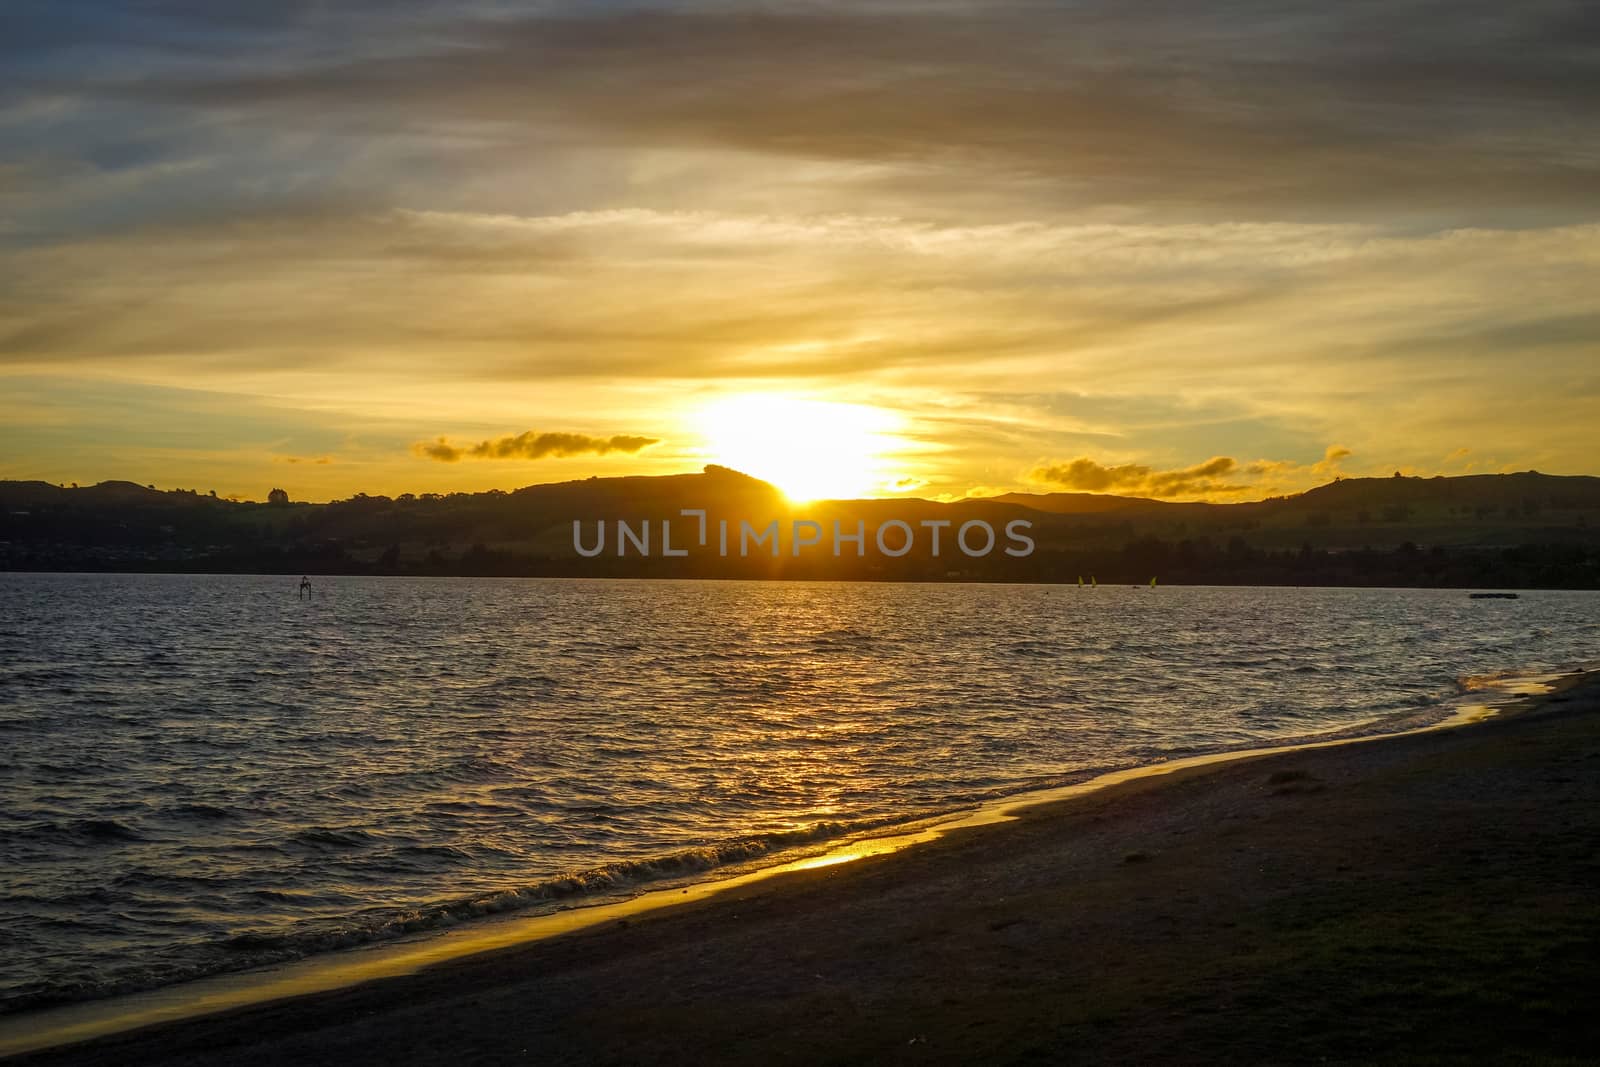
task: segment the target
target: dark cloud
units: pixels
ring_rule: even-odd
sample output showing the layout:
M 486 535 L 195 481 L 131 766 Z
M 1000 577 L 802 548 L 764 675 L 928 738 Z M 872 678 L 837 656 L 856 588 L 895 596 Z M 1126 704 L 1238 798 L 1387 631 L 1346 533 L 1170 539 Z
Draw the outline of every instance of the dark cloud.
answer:
M 1220 496 L 1252 490 L 1275 489 L 1282 482 L 1326 481 L 1340 473 L 1340 465 L 1355 453 L 1350 449 L 1338 444 L 1326 446 L 1322 459 L 1310 464 L 1280 460 L 1258 460 L 1243 464 L 1229 456 L 1217 456 L 1191 467 L 1163 470 L 1140 464 L 1106 465 L 1086 457 L 1036 468 L 1031 475 L 1032 481 L 1080 492 L 1111 493 L 1159 498 Z
M 1224 479 L 1241 472 L 1240 464 L 1232 457 L 1218 456 L 1191 467 L 1173 470 L 1156 470 L 1144 465 L 1134 464 L 1107 466 L 1086 457 L 1040 468 L 1033 472 L 1033 481 L 1058 486 L 1071 491 L 1141 495 L 1159 498 L 1241 492 L 1251 487 L 1243 484 L 1231 484 Z
M 717 147 L 756 153 L 910 166 L 903 181 L 979 173 L 1024 183 L 1055 201 L 1214 209 L 1259 216 L 1369 209 L 1423 212 L 1526 205 L 1591 216 L 1600 186 L 1600 164 L 1581 147 L 1600 133 L 1600 28 L 1587 3 L 1379 3 L 1246 2 L 1218 5 L 1092 2 L 1070 5 L 995 4 L 979 8 L 766 11 L 688 10 L 528 16 L 434 24 L 407 47 L 350 59 L 173 73 L 123 85 L 100 79 L 101 90 L 162 105 L 265 116 L 290 124 L 408 134 L 460 131 L 466 123 L 490 140 L 547 148 L 564 142 Z
M 614 435 L 610 437 L 598 437 L 575 433 L 553 432 L 529 432 L 484 441 L 472 446 L 454 446 L 442 437 L 432 442 L 419 442 L 412 447 L 418 455 L 445 462 L 456 462 L 464 458 L 487 459 L 534 459 L 592 454 L 603 455 L 613 452 L 633 454 L 660 442 L 655 438 L 631 435 Z

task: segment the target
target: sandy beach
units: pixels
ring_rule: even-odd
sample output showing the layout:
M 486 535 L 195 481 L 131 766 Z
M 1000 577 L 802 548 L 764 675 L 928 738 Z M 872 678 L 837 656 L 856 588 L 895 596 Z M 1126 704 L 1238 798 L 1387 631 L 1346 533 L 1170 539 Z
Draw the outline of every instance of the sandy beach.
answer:
M 1237 761 L 1130 782 L 1078 799 L 1026 810 L 1016 821 L 966 830 L 904 852 L 782 876 L 695 903 L 382 981 L 34 1053 L 12 1062 L 62 1064 L 920 1062 L 1592 1062 L 1600 1043 L 1595 965 L 1600 946 L 1600 679 L 1587 675 L 1483 723 L 1440 732 Z

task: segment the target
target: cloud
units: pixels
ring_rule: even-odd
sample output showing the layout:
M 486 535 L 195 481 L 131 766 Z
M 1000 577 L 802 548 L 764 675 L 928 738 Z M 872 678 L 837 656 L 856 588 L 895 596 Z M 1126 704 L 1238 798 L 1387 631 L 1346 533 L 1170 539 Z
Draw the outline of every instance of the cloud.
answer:
M 1027 469 L 1029 459 L 1071 457 L 1317 456 L 1337 436 L 1390 463 L 1429 463 L 1461 442 L 1461 425 L 1473 425 L 1484 452 L 1550 471 L 1586 471 L 1595 453 L 1593 360 L 1582 346 L 1521 348 L 1514 336 L 1474 331 L 1475 325 L 1526 317 L 1529 291 L 1549 315 L 1581 316 L 1600 257 L 1600 227 L 1398 234 L 1360 225 L 959 223 L 849 215 L 795 216 L 641 209 L 526 216 L 465 212 L 281 213 L 187 226 L 159 226 L 0 250 L 0 271 L 17 282 L 0 293 L 0 373 L 57 373 L 255 393 L 310 407 L 464 428 L 462 448 L 520 421 L 559 426 L 563 411 L 583 411 L 600 426 L 647 425 L 689 445 L 697 429 L 678 417 L 707 388 L 875 392 L 878 402 L 900 409 L 947 458 L 905 467 L 945 493 Z M 359 470 L 337 441 L 281 448 L 307 455 L 339 449 L 343 472 Z M 547 398 L 535 412 L 509 401 L 530 387 Z M 403 455 L 414 432 L 382 445 Z
M 1240 468 L 1242 472 L 1256 476 L 1266 475 L 1281 476 L 1311 475 L 1323 478 L 1337 475 L 1344 460 L 1355 454 L 1345 446 L 1334 444 L 1326 448 L 1322 459 L 1312 464 L 1304 464 L 1293 461 L 1256 460 Z
M 645 425 L 692 448 L 692 398 L 724 388 L 848 394 L 868 389 L 922 426 L 930 453 L 905 467 L 942 494 L 1020 474 L 1039 457 L 1241 457 L 1216 484 L 1304 485 L 1344 457 L 1316 457 L 1335 436 L 1395 464 L 1436 462 L 1470 427 L 1480 453 L 1547 470 L 1588 471 L 1597 452 L 1593 278 L 1599 269 L 1600 101 L 1600 21 L 1586 0 L 1328 4 L 1317 0 L 1074 0 L 818 0 L 786 5 L 697 0 L 381 3 L 17 0 L 0 11 L 0 239 L 0 372 L 248 393 L 341 420 L 389 418 L 383 438 L 355 448 L 336 434 L 255 447 L 339 460 L 296 472 L 353 490 L 389 455 L 382 477 L 489 485 L 506 467 L 418 465 L 406 453 L 417 426 L 454 426 L 473 439 L 580 410 L 598 426 Z M 237 442 L 241 428 L 194 418 L 150 421 L 148 430 Z M 664 450 L 585 465 L 665 472 L 683 458 Z M 1078 399 L 1032 410 L 1004 400 L 1069 383 Z M 953 395 L 1001 400 L 961 421 L 936 416 Z M 31 438 L 15 447 L 26 470 L 56 464 Z M 467 459 L 475 445 L 425 445 Z M 532 385 L 544 407 L 514 403 Z
M 1163 470 L 1140 464 L 1107 465 L 1085 457 L 1039 467 L 1031 472 L 1030 480 L 1075 491 L 1140 496 L 1158 498 L 1227 496 L 1247 492 L 1267 494 L 1301 490 L 1339 477 L 1341 464 L 1355 452 L 1343 445 L 1327 445 L 1322 459 L 1310 464 L 1287 460 L 1260 459 L 1243 463 L 1229 456 L 1217 456 L 1189 467 Z
M 376 47 L 330 58 L 310 24 L 278 29 L 273 64 L 264 63 L 234 34 L 234 56 L 89 83 L 84 91 L 163 110 L 225 113 L 301 131 L 361 130 L 391 138 L 443 138 L 469 166 L 574 147 L 701 150 L 883 167 L 892 183 L 959 196 L 976 171 L 1057 203 L 1217 208 L 1260 218 L 1428 202 L 1434 211 L 1556 209 L 1590 218 L 1599 166 L 1580 146 L 1600 132 L 1600 26 L 1577 0 L 1510 6 L 1494 0 L 1460 0 L 1447 20 L 1418 16 L 1412 5 L 1327 5 L 1308 0 L 1207 6 L 1087 0 L 1069 5 L 1000 2 L 965 8 L 933 3 L 847 8 L 825 4 L 751 11 L 683 5 L 672 11 L 602 7 L 484 18 L 435 6 L 430 18 L 401 23 Z
M 1036 469 L 1032 475 L 1033 481 L 1060 486 L 1071 491 L 1141 495 L 1159 498 L 1233 493 L 1249 490 L 1249 485 L 1231 484 L 1221 479 L 1240 472 L 1240 465 L 1232 457 L 1218 456 L 1190 467 L 1172 470 L 1158 470 L 1139 464 L 1108 466 L 1085 457 Z
M 603 455 L 614 452 L 633 454 L 660 442 L 655 438 L 632 435 L 614 435 L 610 437 L 598 437 L 575 433 L 529 431 L 521 434 L 483 441 L 475 445 L 459 447 L 452 445 L 443 436 L 432 442 L 418 442 L 412 448 L 418 455 L 444 462 L 456 462 L 464 458 L 485 459 L 539 459 L 549 457 L 567 457 L 586 454 Z
M 1288 459 L 1257 459 L 1243 463 L 1229 456 L 1217 456 L 1190 467 L 1162 471 L 1142 464 L 1109 465 L 1084 457 L 1036 468 L 1029 477 L 1032 482 L 1056 486 L 1079 493 L 1112 493 L 1161 499 L 1181 498 L 1209 498 L 1245 493 L 1270 494 L 1303 490 L 1340 476 L 1341 464 L 1356 453 L 1343 445 L 1328 445 L 1320 460 L 1306 464 Z

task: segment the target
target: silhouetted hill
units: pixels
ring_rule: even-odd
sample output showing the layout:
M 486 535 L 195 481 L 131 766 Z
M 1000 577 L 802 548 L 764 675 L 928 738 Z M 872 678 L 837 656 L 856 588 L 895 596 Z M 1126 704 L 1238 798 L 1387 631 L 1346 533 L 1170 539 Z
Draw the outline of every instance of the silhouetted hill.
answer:
M 556 513 L 604 510 L 608 515 L 618 515 L 621 508 L 639 514 L 653 514 L 660 509 L 681 507 L 694 500 L 700 506 L 712 505 L 762 510 L 783 509 L 783 495 L 768 483 L 725 467 L 709 465 L 699 474 L 605 478 L 592 477 L 586 480 L 534 485 L 515 490 L 510 494 L 514 499 Z
M 1146 512 L 1162 510 L 1210 507 L 1204 504 L 1186 504 L 1136 497 L 1080 492 L 1054 492 L 1041 494 L 1009 493 L 985 499 L 1023 506 L 1036 510 L 1059 514 L 1087 515 L 1092 514 Z
M 1451 515 L 1482 510 L 1485 517 L 1496 511 L 1535 514 L 1548 507 L 1553 510 L 1592 510 L 1600 508 L 1600 478 L 1587 476 L 1553 476 L 1532 472 L 1509 474 L 1442 477 L 1343 478 L 1293 496 L 1243 503 L 1178 502 L 1103 494 L 1068 492 L 1037 494 L 1012 493 L 990 498 L 1059 514 L 1128 514 L 1179 516 L 1225 515 L 1252 512 L 1262 515 L 1299 515 L 1319 511 L 1376 514 L 1379 510 L 1396 507 Z
M 1585 510 L 1600 507 L 1600 478 L 1584 476 L 1553 476 L 1532 472 L 1505 474 L 1423 478 L 1404 477 L 1343 479 L 1312 489 L 1295 497 L 1285 498 L 1284 504 L 1301 509 L 1347 509 L 1401 507 L 1455 514 L 1467 509 L 1489 514 L 1495 511 L 1536 514 L 1543 510 Z
M 1327 584 L 1595 586 L 1600 580 L 1600 478 L 1523 474 L 1436 478 L 1345 479 L 1288 497 L 1236 504 L 1187 503 L 1083 493 L 1017 494 L 947 503 L 915 499 L 825 501 L 792 506 L 768 483 L 715 465 L 696 475 L 588 479 L 491 492 L 356 497 L 326 504 L 238 502 L 121 482 L 69 489 L 37 481 L 0 482 L 0 568 L 389 573 L 955 579 L 1074 581 L 1081 575 L 1112 581 Z M 997 534 L 994 549 L 976 558 L 956 550 L 952 540 L 966 522 L 984 522 Z M 767 542 L 739 555 L 741 521 L 756 535 L 777 521 L 784 543 L 775 558 Z M 1007 523 L 1025 522 L 1037 549 L 1022 558 L 1005 555 Z M 584 559 L 573 548 L 574 521 L 591 549 L 603 523 L 608 541 L 600 554 Z M 895 550 L 909 533 L 913 545 L 903 556 L 887 555 L 875 545 L 880 527 Z M 823 545 L 793 555 L 798 520 L 815 522 L 802 533 Z M 663 557 L 662 522 L 672 523 L 671 548 L 693 550 L 688 557 Z M 830 552 L 834 523 L 846 539 L 860 528 L 866 547 L 842 539 L 839 557 Z M 646 555 L 633 540 L 619 550 L 619 521 L 651 547 Z M 701 508 L 707 514 L 707 546 L 700 546 L 698 520 L 681 512 Z M 728 521 L 729 556 L 718 555 L 719 519 Z M 944 540 L 938 556 L 931 551 L 934 528 Z M 983 544 L 982 528 L 972 528 L 972 545 Z

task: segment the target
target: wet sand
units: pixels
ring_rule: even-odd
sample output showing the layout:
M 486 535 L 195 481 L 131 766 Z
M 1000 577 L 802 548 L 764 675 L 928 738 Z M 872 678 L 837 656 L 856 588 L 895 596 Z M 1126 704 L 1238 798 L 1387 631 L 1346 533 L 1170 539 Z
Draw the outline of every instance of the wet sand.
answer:
M 1237 1062 L 1596 1062 L 1600 1053 L 1600 682 L 1591 676 L 1502 717 L 1455 730 L 1243 760 L 1132 781 L 1085 797 L 1027 810 L 1016 821 L 966 830 L 904 852 L 780 876 L 686 905 L 381 981 L 32 1054 L 10 1062 L 112 1064 L 444 1063 Z

